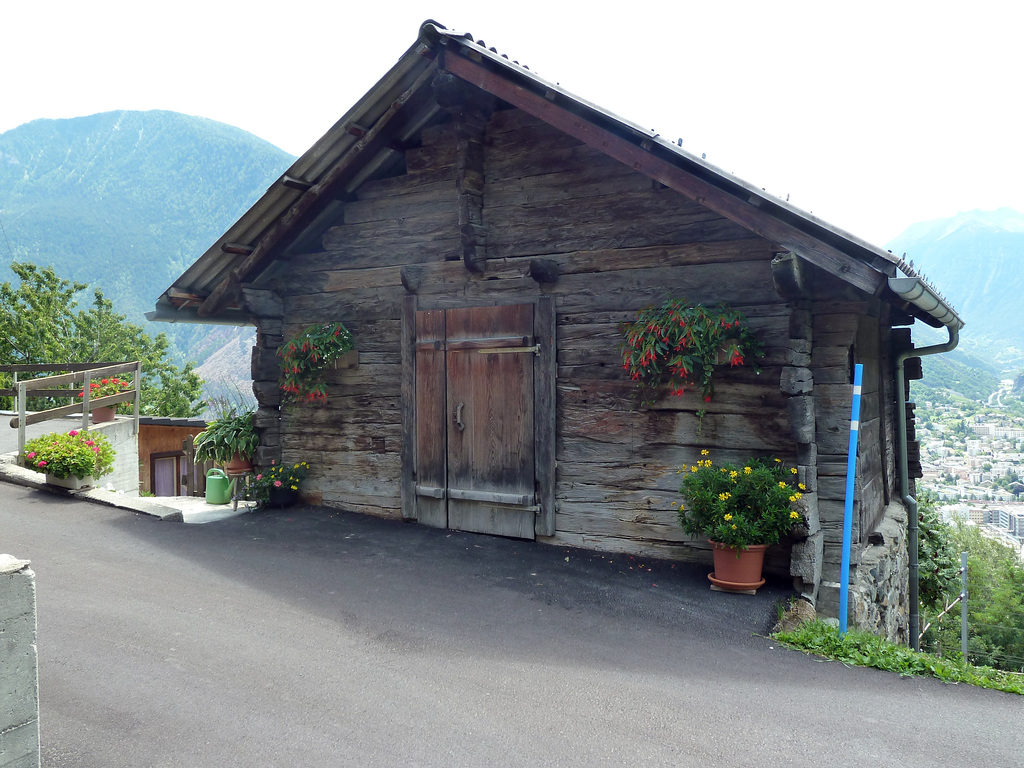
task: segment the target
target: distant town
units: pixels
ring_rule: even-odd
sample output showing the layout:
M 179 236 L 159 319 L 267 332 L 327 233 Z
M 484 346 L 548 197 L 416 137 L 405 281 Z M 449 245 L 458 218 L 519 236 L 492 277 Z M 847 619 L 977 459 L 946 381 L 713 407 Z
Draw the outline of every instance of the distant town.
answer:
M 920 483 L 923 488 L 934 492 L 942 504 L 941 511 L 944 520 L 958 519 L 979 525 L 985 533 L 1017 549 L 1024 562 L 1024 484 L 1021 479 L 1024 474 L 1024 409 L 1018 396 L 1014 394 L 1014 379 L 1000 381 L 1000 388 L 983 404 L 931 394 L 918 398 L 916 416 L 923 477 Z

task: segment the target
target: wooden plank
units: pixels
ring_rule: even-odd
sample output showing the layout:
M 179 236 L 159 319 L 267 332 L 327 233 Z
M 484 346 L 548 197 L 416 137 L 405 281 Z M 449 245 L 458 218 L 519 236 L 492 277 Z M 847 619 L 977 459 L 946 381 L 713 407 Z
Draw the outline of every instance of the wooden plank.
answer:
M 518 506 L 532 506 L 535 501 L 534 494 L 517 494 L 492 491 L 482 491 L 470 489 L 461 489 L 452 487 L 447 489 L 447 497 L 454 500 L 484 502 L 488 504 Z M 424 486 L 417 486 L 417 492 L 419 495 L 419 489 Z
M 757 238 L 716 242 L 699 242 L 660 246 L 573 251 L 568 253 L 545 255 L 556 264 L 560 274 L 582 274 L 651 268 L 677 267 L 695 264 L 717 264 L 771 259 L 771 245 Z M 328 254 L 311 254 L 296 258 L 295 268 L 302 273 L 325 272 L 328 277 L 318 285 L 322 290 L 331 292 L 361 288 L 396 287 L 401 284 L 400 275 L 393 265 L 358 268 L 347 263 L 340 269 L 338 259 Z M 465 281 L 465 271 L 460 264 L 436 256 L 435 261 L 420 263 L 422 283 L 442 282 L 452 284 Z M 488 265 L 488 280 L 494 280 L 504 275 L 523 277 L 529 274 L 529 264 L 532 256 L 508 258 Z M 301 293 L 294 281 L 289 289 L 290 293 Z
M 401 417 L 401 509 L 403 518 L 412 519 L 416 517 L 416 505 L 415 487 L 417 478 L 416 465 L 416 407 L 417 403 L 415 342 L 417 334 L 416 297 L 411 294 L 403 299 L 401 325 L 401 396 L 402 400 Z
M 415 483 L 424 486 L 447 487 L 447 458 L 446 435 L 447 423 L 446 400 L 446 352 L 418 343 L 425 341 L 445 341 L 446 320 L 444 311 L 416 311 L 415 316 L 415 425 Z M 448 505 L 444 499 L 434 500 L 415 498 L 416 518 L 425 525 L 444 528 L 448 526 Z
M 540 345 L 540 356 L 534 367 L 534 407 L 535 473 L 538 501 L 541 508 L 535 522 L 535 531 L 538 536 L 552 536 L 555 529 L 556 440 L 557 436 L 556 403 L 557 366 L 556 355 L 558 345 L 555 300 L 550 296 L 541 296 L 535 310 L 534 325 L 535 337 Z
M 126 366 L 118 370 L 123 371 L 134 365 L 134 361 L 114 362 L 39 364 L 10 364 L 0 365 L 0 372 L 7 373 L 53 373 L 65 371 L 72 372 L 81 372 L 101 368 L 105 369 L 114 366 Z M 77 380 L 81 380 L 80 376 Z

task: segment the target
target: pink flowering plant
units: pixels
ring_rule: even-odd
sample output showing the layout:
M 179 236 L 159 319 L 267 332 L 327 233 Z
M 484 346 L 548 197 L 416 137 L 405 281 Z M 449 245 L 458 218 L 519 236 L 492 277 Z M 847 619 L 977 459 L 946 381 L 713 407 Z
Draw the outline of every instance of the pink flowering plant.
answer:
M 278 349 L 282 370 L 280 385 L 284 399 L 291 402 L 323 402 L 327 400 L 326 367 L 354 348 L 353 337 L 341 322 L 311 326 L 285 343 Z
M 112 471 L 115 454 L 115 450 L 104 435 L 98 432 L 72 430 L 66 433 L 51 433 L 28 441 L 25 445 L 25 450 L 21 457 L 23 465 L 38 472 L 50 474 L 62 479 L 73 475 L 79 478 L 90 476 L 97 478 Z
M 688 535 L 702 535 L 725 546 L 744 549 L 753 544 L 775 544 L 803 519 L 796 507 L 807 488 L 797 480 L 797 468 L 786 468 L 781 460 L 774 458 L 751 458 L 738 466 L 730 463 L 714 464 L 707 450 L 701 450 L 702 457 L 696 464 L 681 468 L 678 472 L 684 474 L 680 490 L 685 500 L 679 505 L 678 521 Z
M 257 507 L 267 506 L 272 489 L 297 492 L 300 485 L 307 475 L 309 467 L 306 462 L 300 462 L 292 465 L 286 464 L 278 464 L 274 462 L 269 469 L 261 470 L 250 482 L 251 496 L 257 503 Z
M 749 328 L 743 314 L 723 303 L 709 307 L 671 298 L 661 306 L 643 309 L 633 321 L 622 323 L 619 328 L 624 338 L 621 348 L 624 370 L 637 385 L 642 401 L 648 404 L 654 401 L 657 390 L 663 386 L 674 396 L 681 397 L 689 387 L 699 389 L 704 403 L 710 402 L 714 394 L 713 375 L 717 365 L 737 366 L 750 365 L 757 371 L 756 358 L 764 356 L 763 347 Z

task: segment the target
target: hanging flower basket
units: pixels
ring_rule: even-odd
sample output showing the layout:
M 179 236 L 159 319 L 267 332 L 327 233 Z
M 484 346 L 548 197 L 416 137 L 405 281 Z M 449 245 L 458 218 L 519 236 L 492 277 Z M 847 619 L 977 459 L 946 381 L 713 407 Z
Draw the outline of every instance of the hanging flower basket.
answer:
M 354 348 L 353 337 L 341 322 L 309 327 L 285 343 L 278 349 L 282 370 L 280 386 L 285 402 L 305 403 L 324 402 L 327 398 L 326 369 L 333 366 L 338 359 Z
M 642 402 L 651 403 L 662 386 L 675 396 L 681 397 L 689 387 L 698 389 L 704 402 L 711 402 L 714 392 L 713 378 L 716 367 L 724 365 L 735 366 L 751 365 L 758 372 L 756 359 L 764 356 L 763 347 L 749 328 L 743 314 L 723 303 L 709 307 L 694 305 L 680 299 L 670 299 L 660 307 L 651 307 L 640 312 L 634 321 L 621 324 L 623 368 L 636 383 Z

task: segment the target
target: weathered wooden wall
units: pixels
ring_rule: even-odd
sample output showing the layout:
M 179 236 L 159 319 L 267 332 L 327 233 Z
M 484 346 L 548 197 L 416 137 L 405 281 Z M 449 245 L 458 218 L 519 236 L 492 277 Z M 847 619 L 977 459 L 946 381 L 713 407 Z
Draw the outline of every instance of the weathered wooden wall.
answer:
M 279 314 L 265 311 L 252 364 L 262 424 L 267 429 L 260 458 L 310 462 L 314 500 L 372 514 L 401 515 L 401 317 L 403 297 L 413 290 L 419 309 L 534 302 L 542 293 L 555 297 L 557 316 L 557 513 L 553 542 L 670 557 L 705 558 L 700 544 L 689 541 L 675 522 L 679 468 L 694 462 L 704 447 L 718 460 L 740 460 L 754 453 L 772 453 L 793 466 L 798 458 L 787 405 L 791 395 L 779 390 L 784 367 L 813 366 L 819 450 L 828 501 L 834 501 L 832 464 L 845 450 L 846 433 L 837 420 L 849 395 L 848 352 L 863 306 L 815 310 L 815 332 L 826 342 L 808 358 L 807 339 L 793 337 L 791 307 L 776 293 L 771 276 L 773 244 L 517 110 L 495 112 L 484 134 L 484 192 L 480 211 L 486 231 L 486 271 L 476 275 L 462 264 L 454 131 L 450 124 L 424 130 L 422 146 L 406 151 L 406 174 L 364 184 L 344 209 L 344 219 L 324 234 L 322 251 L 293 257 L 274 289 L 283 300 Z M 697 302 L 727 301 L 744 311 L 768 352 L 759 375 L 749 368 L 724 369 L 713 403 L 703 404 L 693 392 L 639 409 L 620 364 L 618 325 L 642 308 L 674 296 Z M 342 320 L 357 339 L 358 366 L 332 373 L 327 406 L 284 409 L 278 429 L 274 350 L 281 341 L 311 323 Z M 531 278 L 531 261 L 540 258 L 559 273 L 556 282 L 541 283 Z M 777 552 L 769 568 L 789 573 L 788 550 Z
M 822 576 L 823 582 L 836 585 L 840 578 L 853 372 L 853 364 L 863 364 L 857 471 L 853 507 L 851 565 L 856 568 L 861 554 L 869 544 L 869 537 L 879 524 L 889 503 L 896 495 L 896 453 L 893 399 L 894 376 L 890 343 L 889 308 L 873 298 L 858 302 L 819 301 L 811 303 L 813 349 L 812 353 L 813 391 L 816 421 L 815 440 L 816 444 L 817 508 L 824 538 Z M 838 600 L 834 586 L 824 593 L 820 608 Z

